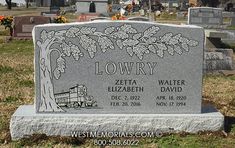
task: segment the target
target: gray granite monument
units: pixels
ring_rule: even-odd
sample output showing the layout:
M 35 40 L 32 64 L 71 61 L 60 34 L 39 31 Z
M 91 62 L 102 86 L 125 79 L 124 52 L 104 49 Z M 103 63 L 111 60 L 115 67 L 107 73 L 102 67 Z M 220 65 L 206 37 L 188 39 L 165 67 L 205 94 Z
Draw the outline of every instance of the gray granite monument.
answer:
M 78 0 L 76 3 L 76 13 L 89 13 L 89 9 L 92 2 L 94 2 L 95 6 L 96 13 L 106 13 L 107 11 L 108 5 L 108 1 L 106 0 L 94 0 L 96 1 L 88 0 Z
M 12 139 L 18 139 L 36 133 L 43 133 L 49 135 L 71 136 L 71 132 L 76 131 L 116 131 L 123 132 L 130 131 L 134 132 L 139 131 L 153 131 L 169 128 L 175 132 L 182 131 L 195 133 L 195 132 L 208 130 L 213 131 L 219 130 L 223 128 L 223 115 L 213 109 L 206 107 L 201 107 L 202 93 L 202 87 L 204 36 L 204 32 L 201 27 L 193 26 L 187 26 L 167 25 L 138 21 L 96 21 L 83 23 L 61 24 L 39 25 L 35 27 L 33 32 L 35 48 L 35 78 L 36 90 L 35 103 L 34 107 L 29 105 L 19 107 L 12 117 L 10 126 Z
M 193 7 L 188 9 L 188 24 L 192 24 L 197 25 L 208 28 L 220 28 L 220 27 L 223 23 L 223 17 L 222 13 L 223 9 L 221 8 L 203 7 Z
M 233 49 L 211 49 L 210 51 L 206 51 L 204 54 L 204 71 L 205 73 L 210 72 L 217 72 L 221 70 L 233 70 Z
M 226 38 L 227 35 L 228 34 L 220 30 L 216 30 L 216 29 L 220 29 L 225 27 L 227 26 L 223 24 L 223 9 L 221 8 L 203 7 L 194 7 L 188 9 L 188 24 L 193 25 L 201 26 L 201 27 L 205 28 L 206 40 L 206 48 L 213 48 L 218 47 L 216 48 L 221 48 L 222 43 L 221 40 L 222 38 Z
M 112 4 L 112 8 L 111 6 L 112 10 L 111 8 L 112 11 L 110 12 L 116 13 L 120 13 L 121 8 L 122 10 L 122 5 L 120 4 Z
M 235 26 L 235 16 L 231 18 L 231 24 L 229 25 L 234 26 Z
M 39 26 L 35 28 L 35 38 L 36 46 L 35 50 L 36 94 L 36 109 L 37 113 L 48 112 L 85 113 L 109 113 L 109 114 L 122 113 L 201 113 L 202 63 L 203 47 L 203 30 L 198 28 L 189 27 L 188 31 L 189 35 L 180 33 L 187 28 L 167 29 L 170 27 L 164 26 L 159 26 L 148 23 L 125 23 L 101 22 L 75 26 L 61 26 L 47 27 Z M 196 37 L 188 36 L 193 33 Z M 53 37 L 48 38 L 49 34 Z

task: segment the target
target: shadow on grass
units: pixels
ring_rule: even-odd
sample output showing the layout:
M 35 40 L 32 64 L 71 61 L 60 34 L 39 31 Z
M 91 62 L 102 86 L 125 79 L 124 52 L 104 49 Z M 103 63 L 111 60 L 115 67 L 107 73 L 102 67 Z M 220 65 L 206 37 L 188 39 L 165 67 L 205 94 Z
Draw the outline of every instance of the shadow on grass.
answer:
M 227 116 L 225 116 L 224 127 L 225 132 L 229 133 L 233 130 L 235 130 L 235 117 Z

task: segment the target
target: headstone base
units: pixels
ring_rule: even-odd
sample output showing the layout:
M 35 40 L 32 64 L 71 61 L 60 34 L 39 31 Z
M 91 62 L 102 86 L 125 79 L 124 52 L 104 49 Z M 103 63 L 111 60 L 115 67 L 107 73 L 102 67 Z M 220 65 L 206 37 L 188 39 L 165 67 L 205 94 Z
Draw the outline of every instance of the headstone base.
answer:
M 45 134 L 49 136 L 72 136 L 71 133 L 76 132 L 88 132 L 135 132 L 159 131 L 173 132 L 175 133 L 184 131 L 190 133 L 196 133 L 200 131 L 215 131 L 222 130 L 224 125 L 224 116 L 220 112 L 216 111 L 213 107 L 209 106 L 204 106 L 201 114 L 36 114 L 35 110 L 33 105 L 25 105 L 19 107 L 16 112 L 12 116 L 10 124 L 10 130 L 13 141 L 34 134 Z M 165 129 L 170 129 L 170 131 Z

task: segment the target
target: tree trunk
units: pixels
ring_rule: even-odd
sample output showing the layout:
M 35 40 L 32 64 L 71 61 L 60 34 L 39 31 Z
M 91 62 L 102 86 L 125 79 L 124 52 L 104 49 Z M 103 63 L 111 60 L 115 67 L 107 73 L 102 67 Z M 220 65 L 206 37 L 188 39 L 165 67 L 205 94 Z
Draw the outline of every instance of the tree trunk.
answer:
M 11 6 L 12 2 L 11 4 L 11 0 L 5 0 L 6 4 L 7 2 L 7 7 L 10 11 L 12 7 Z
M 26 8 L 30 7 L 29 6 L 29 0 L 26 0 Z

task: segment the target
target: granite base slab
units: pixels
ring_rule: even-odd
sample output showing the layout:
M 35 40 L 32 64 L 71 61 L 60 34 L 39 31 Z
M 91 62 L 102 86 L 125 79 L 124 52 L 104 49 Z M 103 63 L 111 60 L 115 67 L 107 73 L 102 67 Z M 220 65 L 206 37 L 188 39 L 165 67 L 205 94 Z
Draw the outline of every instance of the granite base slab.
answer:
M 168 132 L 170 131 L 165 129 L 171 129 L 171 132 L 183 132 L 196 133 L 200 131 L 215 131 L 222 130 L 224 125 L 224 117 L 221 113 L 217 111 L 211 106 L 203 107 L 201 114 L 41 114 L 35 113 L 34 105 L 23 105 L 25 106 L 20 106 L 12 116 L 10 124 L 10 130 L 13 141 L 22 138 L 27 137 L 33 134 L 45 134 L 49 136 L 71 136 L 71 133 L 75 131 L 80 131 L 87 132 L 85 131 L 96 132 L 134 132 L 159 131 L 164 131 Z

